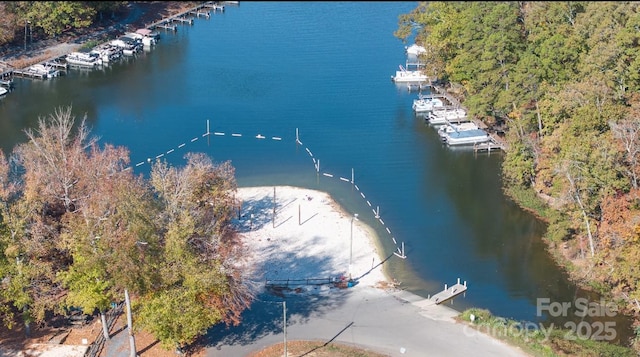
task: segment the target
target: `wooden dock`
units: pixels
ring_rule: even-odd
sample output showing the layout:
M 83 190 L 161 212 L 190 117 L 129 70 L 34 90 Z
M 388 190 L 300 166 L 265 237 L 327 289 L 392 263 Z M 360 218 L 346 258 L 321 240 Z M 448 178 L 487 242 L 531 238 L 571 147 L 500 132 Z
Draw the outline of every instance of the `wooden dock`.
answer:
M 440 304 L 453 298 L 458 295 L 465 293 L 467 289 L 466 282 L 460 284 L 460 278 L 458 278 L 457 283 L 450 287 L 445 284 L 444 290 L 434 295 L 429 297 L 428 299 L 436 304 Z
M 177 31 L 177 26 L 175 25 L 170 25 L 165 23 L 161 23 L 161 24 L 154 25 L 151 29 L 160 28 L 169 31 Z
M 490 142 L 481 144 L 474 146 L 474 152 L 490 152 L 493 150 L 499 150 L 506 151 L 508 147 L 505 141 L 497 135 L 493 133 L 488 133 L 492 138 Z M 441 95 L 450 103 L 452 107 L 458 108 L 462 107 L 459 101 L 455 98 L 447 93 L 447 91 L 443 88 L 432 84 L 433 91 Z M 487 130 L 488 128 L 486 124 L 480 120 L 473 118 L 468 119 L 475 123 L 480 129 Z M 424 117 L 427 121 L 428 124 L 428 117 Z
M 495 135 L 496 134 L 490 134 L 491 138 L 491 140 L 487 142 L 483 143 L 475 144 L 473 147 L 474 152 L 478 153 L 479 152 L 486 152 L 490 154 L 492 150 L 496 150 L 505 151 L 505 148 L 501 141 L 496 140 Z
M 204 7 L 210 8 L 215 12 L 219 11 L 224 12 L 224 5 L 221 5 L 217 3 L 207 2 L 209 3 L 204 4 Z
M 431 87 L 431 83 L 429 82 L 425 83 L 421 82 L 416 83 L 414 82 L 408 82 L 407 85 L 407 90 L 410 92 L 417 90 L 417 91 L 421 91 L 424 89 L 430 88 Z
M 210 15 L 209 11 L 204 11 L 196 10 L 198 11 L 193 11 L 189 14 L 191 14 L 199 18 L 201 16 L 202 16 L 208 19 L 210 16 Z
M 193 25 L 194 21 L 193 22 L 193 18 L 175 17 L 170 20 L 178 22 L 185 24 Z
M 13 70 L 13 75 L 17 77 L 29 78 L 44 79 L 42 80 L 47 79 L 46 75 L 41 73 L 32 72 L 20 70 Z

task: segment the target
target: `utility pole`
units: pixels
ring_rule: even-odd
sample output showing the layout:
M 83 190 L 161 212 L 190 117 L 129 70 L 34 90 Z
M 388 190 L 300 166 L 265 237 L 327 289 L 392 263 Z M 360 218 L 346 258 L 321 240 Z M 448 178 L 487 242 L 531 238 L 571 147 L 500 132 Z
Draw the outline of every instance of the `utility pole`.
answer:
M 288 357 L 287 346 L 287 341 L 286 324 L 287 326 L 286 317 L 286 301 L 283 301 L 283 322 L 284 342 L 284 357 Z
M 129 295 L 127 289 L 125 289 L 125 299 L 127 311 L 127 316 L 128 330 L 130 346 L 130 351 L 129 356 L 131 357 L 135 357 L 137 356 L 136 352 L 135 339 L 133 333 L 132 324 L 132 320 L 131 307 Z
M 350 233 L 350 246 L 349 265 L 348 270 L 349 278 L 351 281 L 352 275 L 352 266 L 353 246 L 353 221 L 358 219 L 358 214 L 354 214 L 354 215 L 351 220 Z

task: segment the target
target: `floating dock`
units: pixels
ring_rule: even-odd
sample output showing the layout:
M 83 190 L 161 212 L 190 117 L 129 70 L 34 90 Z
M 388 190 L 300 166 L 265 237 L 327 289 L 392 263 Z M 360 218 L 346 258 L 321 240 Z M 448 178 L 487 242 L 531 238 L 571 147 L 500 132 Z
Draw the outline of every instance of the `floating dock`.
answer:
M 209 18 L 210 16 L 210 15 L 209 11 L 205 11 L 195 10 L 197 11 L 193 11 L 189 14 L 191 14 L 197 17 L 204 16 L 202 17 Z
M 440 304 L 453 298 L 458 295 L 465 293 L 467 289 L 466 282 L 460 283 L 460 278 L 458 278 L 457 283 L 449 287 L 445 284 L 444 290 L 428 298 L 428 299 L 436 304 Z
M 491 138 L 491 140 L 487 142 L 483 143 L 475 144 L 473 147 L 474 152 L 486 152 L 490 153 L 493 150 L 500 150 L 504 151 L 506 149 L 505 148 L 502 143 L 495 138 L 495 134 L 490 134 Z
M 224 5 L 216 4 L 218 3 L 213 3 L 209 2 L 209 3 L 204 4 L 204 7 L 210 8 L 215 12 L 219 11 L 224 12 Z
M 191 25 L 194 23 L 193 18 L 175 17 L 171 19 L 173 20 L 171 21 L 175 21 L 188 24 Z
M 170 25 L 165 23 L 162 23 L 160 24 L 155 25 L 149 29 L 152 29 L 159 28 L 170 31 L 177 31 L 177 26 L 175 25 Z
M 412 82 L 408 82 L 407 85 L 407 89 L 409 92 L 417 90 L 417 91 L 421 91 L 424 89 L 426 89 L 431 87 L 431 83 L 427 83 L 419 82 L 418 83 Z

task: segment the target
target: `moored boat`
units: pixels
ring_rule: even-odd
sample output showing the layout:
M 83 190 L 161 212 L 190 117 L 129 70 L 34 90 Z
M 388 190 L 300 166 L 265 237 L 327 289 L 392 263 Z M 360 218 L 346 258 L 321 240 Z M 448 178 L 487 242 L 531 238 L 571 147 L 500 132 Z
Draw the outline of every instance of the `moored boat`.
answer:
M 449 146 L 466 145 L 471 145 L 489 142 L 491 139 L 490 135 L 485 131 L 481 129 L 471 129 L 473 130 L 455 131 L 448 133 L 443 137 L 443 141 Z
M 44 79 L 48 79 L 60 76 L 60 71 L 52 66 L 41 64 L 36 64 L 27 68 L 25 72 L 28 74 Z
M 143 48 L 142 40 L 126 35 L 124 35 L 117 39 L 109 43 L 122 49 L 124 56 L 132 56 L 139 52 L 141 52 Z
M 399 83 L 421 83 L 428 82 L 428 77 L 419 70 L 408 70 L 400 65 L 400 70 L 396 71 L 396 75 L 391 77 L 392 81 Z
M 412 45 L 406 48 L 406 51 L 407 55 L 414 56 L 418 56 L 426 52 L 426 49 L 422 46 L 415 44 Z
M 452 109 L 454 110 L 437 108 L 428 113 L 428 117 L 427 119 L 430 125 L 437 126 L 447 124 L 450 122 L 454 122 L 456 123 L 469 121 L 467 118 L 466 111 L 463 109 Z
M 74 52 L 70 53 L 65 57 L 67 62 L 72 65 L 91 67 L 102 65 L 102 60 L 97 52 Z
M 438 128 L 438 133 L 440 137 L 444 139 L 444 137 L 450 133 L 458 131 L 476 130 L 480 128 L 473 122 L 466 122 L 462 123 L 453 124 L 455 123 L 450 123 L 443 125 Z
M 123 53 L 122 48 L 112 45 L 107 43 L 96 47 L 90 52 L 97 54 L 101 59 L 104 64 L 113 62 L 118 60 L 122 57 Z
M 444 104 L 442 100 L 438 98 L 434 98 L 430 96 L 419 96 L 419 99 L 414 99 L 412 107 L 415 113 L 432 111 L 438 108 L 444 108 Z

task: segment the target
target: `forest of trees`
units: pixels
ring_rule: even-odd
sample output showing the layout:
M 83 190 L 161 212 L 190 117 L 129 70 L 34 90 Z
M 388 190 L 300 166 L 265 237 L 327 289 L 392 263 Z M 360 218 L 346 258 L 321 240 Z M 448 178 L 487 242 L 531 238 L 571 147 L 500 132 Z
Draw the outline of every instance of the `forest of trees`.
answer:
M 25 26 L 28 24 L 30 38 L 49 38 L 59 35 L 68 30 L 88 27 L 123 10 L 129 2 L 122 1 L 21 1 L 9 1 L 0 3 L 0 13 L 3 19 L 0 23 L 0 45 L 22 41 L 26 33 Z
M 640 315 L 640 2 L 563 2 L 421 2 L 412 12 L 400 16 L 396 37 L 414 41 L 424 46 L 428 74 L 456 88 L 470 115 L 504 131 L 508 147 L 502 166 L 505 190 L 524 207 L 535 211 L 548 222 L 546 238 L 551 249 L 575 280 L 621 301 L 627 310 Z M 184 168 L 175 168 L 161 161 L 155 162 L 148 180 L 132 174 L 127 149 L 108 145 L 100 146 L 83 122 L 77 123 L 68 107 L 40 120 L 38 128 L 27 133 L 29 140 L 7 155 L 0 153 L 0 320 L 9 327 L 18 319 L 28 326 L 42 322 L 52 313 L 64 315 L 72 307 L 102 314 L 116 301 L 122 301 L 125 288 L 132 294 L 137 325 L 149 330 L 168 348 L 187 344 L 218 322 L 235 323 L 252 298 L 241 273 L 243 244 L 229 223 L 234 211 L 235 172 L 229 163 L 215 164 L 206 156 L 191 153 Z M 19 39 L 27 21 L 35 33 L 50 38 L 73 28 L 86 27 L 122 9 L 128 2 L 52 2 L 21 1 L 1 3 L 0 45 Z
M 548 222 L 546 238 L 553 252 L 576 280 L 614 298 L 622 300 L 625 308 L 638 314 L 640 310 L 640 80 L 640 2 L 565 2 L 421 2 L 412 12 L 401 15 L 395 36 L 404 41 L 411 39 L 427 48 L 424 57 L 430 75 L 458 88 L 469 114 L 493 127 L 503 126 L 508 147 L 502 167 L 505 190 L 523 206 L 534 210 Z
M 23 321 L 28 332 L 33 323 L 42 324 L 54 315 L 66 316 L 72 308 L 81 308 L 84 313 L 104 315 L 113 303 L 123 301 L 125 289 L 131 294 L 136 327 L 151 332 L 167 350 L 189 344 L 217 323 L 238 324 L 242 311 L 249 306 L 253 296 L 244 278 L 249 270 L 245 263 L 247 255 L 240 235 L 235 232 L 231 220 L 237 211 L 235 171 L 229 162 L 215 164 L 205 154 L 187 154 L 185 167 L 175 168 L 160 160 L 153 162 L 148 180 L 132 173 L 127 149 L 106 144 L 102 146 L 90 134 L 84 120 L 77 122 L 70 107 L 58 109 L 47 118 L 40 118 L 36 129 L 26 130 L 28 141 L 17 146 L 10 155 L 0 154 L 0 318 L 2 325 L 11 328 L 14 323 Z

